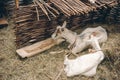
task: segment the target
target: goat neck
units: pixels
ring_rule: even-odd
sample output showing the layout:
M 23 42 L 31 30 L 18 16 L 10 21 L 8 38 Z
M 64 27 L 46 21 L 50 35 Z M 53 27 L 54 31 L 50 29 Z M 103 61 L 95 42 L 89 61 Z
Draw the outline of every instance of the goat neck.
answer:
M 76 36 L 77 34 L 67 29 L 66 29 L 64 33 L 62 34 L 63 38 L 65 38 L 67 41 L 68 42 L 71 44 L 74 43 L 74 42 L 76 38 Z

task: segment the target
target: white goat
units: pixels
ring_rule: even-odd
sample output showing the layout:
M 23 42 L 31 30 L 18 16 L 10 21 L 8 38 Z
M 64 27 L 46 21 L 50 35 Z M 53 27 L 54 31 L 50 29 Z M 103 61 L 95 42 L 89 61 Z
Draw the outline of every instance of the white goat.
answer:
M 103 52 L 102 52 L 98 42 L 98 39 L 96 37 L 92 37 L 89 41 L 93 41 L 91 42 L 94 43 L 96 46 L 98 50 L 95 51 L 97 52 L 86 54 L 87 55 L 83 55 L 79 57 L 78 57 L 75 59 L 70 60 L 68 59 L 68 55 L 65 56 L 64 64 L 65 66 L 64 70 L 68 77 L 74 76 L 75 75 L 79 75 L 79 74 L 87 76 L 94 76 L 96 74 L 96 70 L 101 61 L 104 59 L 104 55 Z
M 91 34 L 95 34 L 93 35 L 95 36 L 100 39 L 98 41 L 101 43 L 106 41 L 107 39 L 107 33 L 105 29 L 99 26 L 100 27 L 92 28 L 88 28 L 83 31 L 80 35 L 77 35 L 77 33 L 73 32 L 72 31 L 67 29 L 66 26 L 66 22 L 64 22 L 62 26 L 58 26 L 55 31 L 52 35 L 52 38 L 55 39 L 62 38 L 66 39 L 67 42 L 71 44 L 67 47 L 70 48 L 72 45 L 72 50 L 71 50 L 73 54 L 75 54 L 82 51 L 84 49 L 90 45 L 91 45 L 91 44 L 88 40 Z M 94 48 L 95 48 L 94 44 L 93 46 L 92 44 L 93 47 Z

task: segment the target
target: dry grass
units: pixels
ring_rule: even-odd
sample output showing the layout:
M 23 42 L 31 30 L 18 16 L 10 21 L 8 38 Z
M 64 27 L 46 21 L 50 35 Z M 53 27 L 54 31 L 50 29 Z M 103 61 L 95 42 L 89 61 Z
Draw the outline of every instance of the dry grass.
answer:
M 64 51 L 67 51 L 67 47 L 66 49 L 67 44 L 65 43 L 63 43 L 58 46 L 56 46 L 49 50 L 44 52 L 41 54 L 36 55 L 30 58 L 24 59 L 22 59 L 16 54 L 15 49 L 16 49 L 14 41 L 15 35 L 14 37 L 13 28 L 13 24 L 10 23 L 8 27 L 1 29 L 0 30 L 0 80 L 54 80 L 57 75 L 61 69 L 62 67 L 65 53 Z M 111 25 L 112 26 L 104 25 L 102 24 L 102 26 L 108 29 L 109 33 L 109 38 L 107 42 L 103 45 L 102 44 L 102 49 L 104 49 L 104 52 L 106 56 L 104 60 L 99 66 L 97 72 L 97 73 L 94 77 L 88 78 L 90 77 L 81 76 L 69 77 L 71 78 L 66 77 L 65 73 L 63 72 L 59 78 L 58 80 L 118 80 L 120 79 L 119 75 L 120 75 L 120 38 L 120 30 L 119 26 Z M 84 27 L 79 30 L 77 30 L 77 32 L 81 31 L 87 27 L 91 26 L 95 27 L 93 26 L 101 25 L 101 24 L 92 24 L 94 25 L 89 25 Z M 62 51 L 60 50 L 65 50 L 62 52 L 58 54 L 50 54 L 50 52 L 57 51 Z

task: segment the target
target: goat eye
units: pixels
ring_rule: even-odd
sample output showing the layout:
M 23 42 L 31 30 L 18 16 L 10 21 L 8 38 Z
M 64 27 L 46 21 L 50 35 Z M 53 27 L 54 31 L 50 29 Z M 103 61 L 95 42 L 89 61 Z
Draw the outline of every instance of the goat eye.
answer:
M 64 29 L 64 28 L 62 28 L 61 30 L 63 33 Z

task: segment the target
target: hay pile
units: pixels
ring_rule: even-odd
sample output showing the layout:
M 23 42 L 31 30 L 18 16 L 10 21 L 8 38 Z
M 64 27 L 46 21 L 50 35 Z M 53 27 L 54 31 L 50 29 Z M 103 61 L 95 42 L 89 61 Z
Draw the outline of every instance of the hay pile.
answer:
M 26 59 L 22 59 L 15 53 L 15 49 L 16 49 L 14 41 L 15 37 L 12 29 L 14 25 L 10 23 L 8 27 L 1 29 L 0 30 L 0 68 L 0 80 L 53 80 L 59 72 L 62 67 L 64 58 L 65 51 L 67 51 L 67 50 L 66 46 L 68 45 L 67 43 L 63 43 L 58 46 L 56 46 L 49 50 L 30 58 Z M 62 74 L 59 78 L 58 80 L 119 80 L 120 71 L 119 73 L 120 67 L 120 30 L 119 26 L 114 25 L 110 25 L 102 24 L 103 27 L 108 29 L 109 34 L 109 38 L 105 45 L 102 45 L 102 49 L 105 48 L 104 51 L 104 52 L 106 56 L 103 62 L 99 66 L 97 72 L 97 74 L 93 77 L 90 78 L 82 76 L 77 76 L 69 78 L 67 77 L 66 76 L 64 72 Z M 100 24 L 96 24 L 90 25 L 89 23 L 89 25 L 82 27 L 81 26 L 79 30 L 76 31 L 80 33 L 84 29 L 88 27 L 102 25 Z M 58 52 L 56 51 L 61 51 L 61 53 L 51 54 L 49 53 L 54 52 Z

